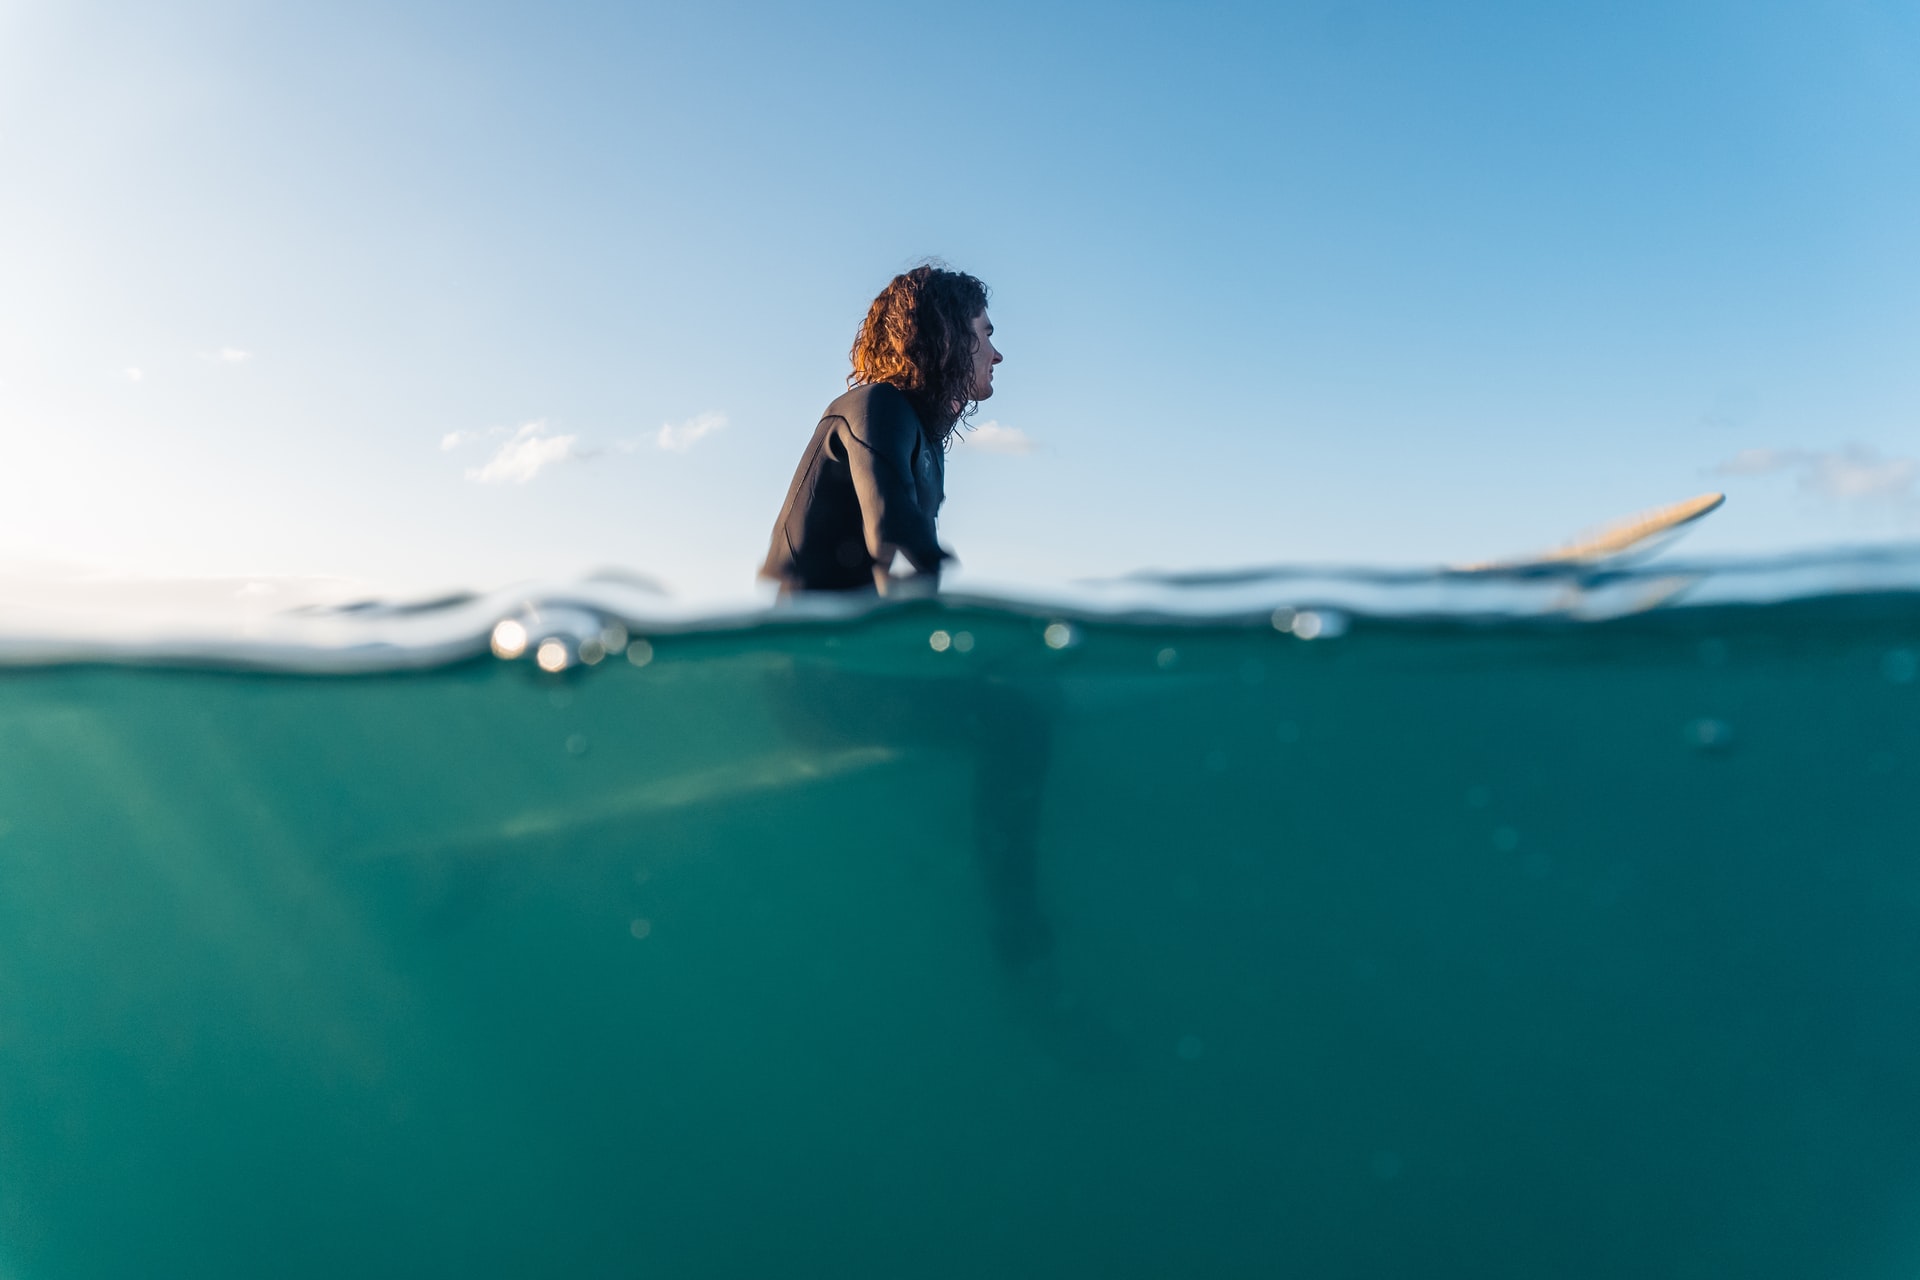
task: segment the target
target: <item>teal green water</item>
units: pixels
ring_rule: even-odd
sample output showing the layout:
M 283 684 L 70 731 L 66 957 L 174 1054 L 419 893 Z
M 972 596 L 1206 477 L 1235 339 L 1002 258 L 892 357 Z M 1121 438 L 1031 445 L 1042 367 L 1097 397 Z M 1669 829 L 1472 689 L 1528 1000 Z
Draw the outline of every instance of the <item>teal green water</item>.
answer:
M 129 1275 L 1898 1277 L 1920 1267 L 1920 605 L 1890 595 L 1660 612 L 1603 624 L 1370 622 L 1310 643 L 1265 628 L 1088 625 L 1056 652 L 1029 617 L 926 606 L 839 624 L 658 637 L 649 666 L 615 660 L 555 676 L 491 658 L 424 673 L 339 678 L 83 666 L 0 671 L 0 1265 L 5 1280 Z M 1037 829 L 1039 907 L 1055 945 L 1038 963 L 1008 963 L 977 854 L 972 784 L 999 722 L 948 735 L 940 721 L 1002 698 L 1036 710 L 1053 734 Z M 810 734 L 785 689 L 795 662 L 895 708 L 869 733 Z M 930 646 L 933 629 L 969 633 L 971 651 Z

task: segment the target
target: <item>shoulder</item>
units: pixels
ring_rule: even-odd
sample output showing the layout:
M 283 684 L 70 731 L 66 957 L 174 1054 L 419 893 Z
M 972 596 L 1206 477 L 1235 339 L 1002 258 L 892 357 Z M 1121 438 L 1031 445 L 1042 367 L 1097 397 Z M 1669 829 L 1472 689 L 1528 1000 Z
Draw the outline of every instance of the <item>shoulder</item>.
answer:
M 921 433 L 919 419 L 905 393 L 889 383 L 857 384 L 831 403 L 823 416 L 827 418 L 842 418 L 861 437 L 910 437 Z
M 888 383 L 862 383 L 849 389 L 831 403 L 826 412 L 828 416 L 839 416 L 854 419 L 874 415 L 895 416 L 902 413 L 912 416 L 913 412 L 910 402 L 900 389 Z

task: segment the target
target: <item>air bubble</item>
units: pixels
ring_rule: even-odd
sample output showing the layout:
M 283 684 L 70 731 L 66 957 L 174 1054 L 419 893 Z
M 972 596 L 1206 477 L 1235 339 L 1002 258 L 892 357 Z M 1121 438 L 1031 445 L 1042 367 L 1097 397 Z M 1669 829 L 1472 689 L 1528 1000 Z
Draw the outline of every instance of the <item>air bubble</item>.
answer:
M 1338 637 L 1348 629 L 1348 621 L 1345 615 L 1335 610 L 1297 610 L 1289 608 L 1275 609 L 1271 617 L 1272 624 L 1276 630 L 1307 640 Z
M 1920 660 L 1912 649 L 1897 648 L 1888 651 L 1882 659 L 1881 670 L 1885 679 L 1892 683 L 1901 684 L 1912 683 L 1920 672 Z
M 626 654 L 629 662 L 636 667 L 643 667 L 649 664 L 654 658 L 654 648 L 650 642 L 643 638 L 638 638 L 631 641 L 626 647 Z
M 1163 670 L 1172 669 L 1177 663 L 1180 657 L 1174 648 L 1169 647 L 1159 650 L 1155 657 L 1156 665 Z
M 946 630 L 935 630 L 930 634 L 929 641 L 931 649 L 935 652 L 946 652 L 952 645 L 952 636 Z
M 975 644 L 975 640 L 971 633 L 966 631 L 956 631 L 953 636 L 953 647 L 955 651 L 962 653 L 971 652 Z
M 586 665 L 590 666 L 595 665 L 606 656 L 606 651 L 598 638 L 584 640 L 579 647 L 579 660 Z
M 525 626 L 517 620 L 507 619 L 499 622 L 493 630 L 491 637 L 491 649 L 497 657 L 508 660 L 517 659 L 525 652 L 529 639 Z
M 1697 750 L 1704 753 L 1722 752 L 1730 748 L 1733 741 L 1733 730 L 1726 722 L 1711 718 L 1700 718 L 1689 722 L 1684 731 L 1685 739 Z
M 550 672 L 558 672 L 566 668 L 570 663 L 570 657 L 564 642 L 556 638 L 550 638 L 541 643 L 536 652 L 536 660 L 541 669 Z
M 642 917 L 631 920 L 629 927 L 630 935 L 637 940 L 643 940 L 650 936 L 652 929 L 652 923 L 649 919 Z
M 576 756 L 584 755 L 588 749 L 588 741 L 585 735 L 580 733 L 575 733 L 566 738 L 565 747 L 568 754 Z
M 1043 633 L 1043 640 L 1047 647 L 1056 650 L 1064 650 L 1075 642 L 1077 638 L 1074 628 L 1066 622 L 1058 621 L 1048 624 Z
M 629 640 L 629 632 L 624 624 L 617 622 L 607 622 L 600 632 L 599 641 L 606 654 L 618 654 L 626 648 Z

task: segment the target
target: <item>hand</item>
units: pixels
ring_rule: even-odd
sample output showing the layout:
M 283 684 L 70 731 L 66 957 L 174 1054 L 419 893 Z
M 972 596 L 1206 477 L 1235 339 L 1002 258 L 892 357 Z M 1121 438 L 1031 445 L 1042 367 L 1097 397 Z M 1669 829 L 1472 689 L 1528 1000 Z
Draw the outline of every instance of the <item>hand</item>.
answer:
M 915 599 L 930 598 L 938 592 L 939 571 L 904 574 L 892 574 L 876 566 L 874 573 L 876 589 L 882 597 L 892 599 Z

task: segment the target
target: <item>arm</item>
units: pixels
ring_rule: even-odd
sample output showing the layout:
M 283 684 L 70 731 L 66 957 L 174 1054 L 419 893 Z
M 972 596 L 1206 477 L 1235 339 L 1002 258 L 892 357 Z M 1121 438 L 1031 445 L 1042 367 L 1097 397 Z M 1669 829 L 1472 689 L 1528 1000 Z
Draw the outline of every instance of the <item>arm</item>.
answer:
M 876 582 L 885 592 L 887 572 L 896 553 L 904 555 L 919 573 L 936 577 L 942 561 L 949 557 L 937 543 L 933 513 L 921 507 L 912 472 L 913 452 L 917 442 L 925 448 L 920 423 L 903 395 L 891 388 L 876 388 L 862 420 L 848 419 L 847 431 L 849 470 L 860 506 L 867 551 L 876 564 Z

